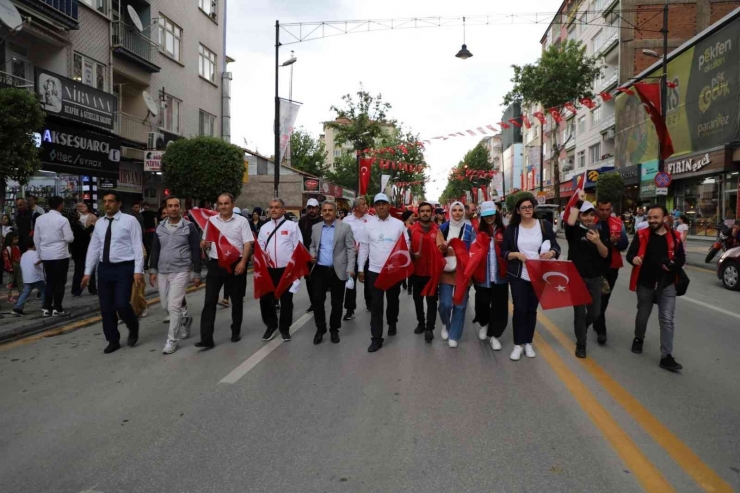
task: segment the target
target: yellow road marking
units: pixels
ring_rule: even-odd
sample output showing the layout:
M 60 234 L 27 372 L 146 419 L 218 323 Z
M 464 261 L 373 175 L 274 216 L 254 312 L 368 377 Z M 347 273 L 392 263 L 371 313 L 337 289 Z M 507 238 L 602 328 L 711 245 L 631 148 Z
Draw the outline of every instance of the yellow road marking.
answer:
M 706 464 L 685 444 L 656 418 L 634 397 L 591 358 L 577 360 L 588 372 L 630 415 L 667 453 L 705 492 L 729 493 L 735 490 Z M 538 322 L 569 351 L 573 349 L 574 343 L 564 332 L 540 311 L 538 315 Z
M 705 268 L 688 265 L 685 265 L 683 269 L 687 269 L 697 271 L 710 273 L 716 275 L 716 270 L 713 270 Z

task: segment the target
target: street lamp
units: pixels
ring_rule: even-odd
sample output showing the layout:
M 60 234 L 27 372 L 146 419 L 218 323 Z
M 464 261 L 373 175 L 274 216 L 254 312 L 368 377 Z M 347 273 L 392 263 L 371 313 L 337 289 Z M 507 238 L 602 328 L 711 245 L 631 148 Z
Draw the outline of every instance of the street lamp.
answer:
M 464 39 L 464 41 L 461 50 L 455 55 L 456 57 L 464 60 L 469 58 L 473 56 L 473 54 L 467 49 L 467 45 L 465 44 L 466 38 L 465 40 L 466 35 L 465 28 L 465 17 L 463 17 Z

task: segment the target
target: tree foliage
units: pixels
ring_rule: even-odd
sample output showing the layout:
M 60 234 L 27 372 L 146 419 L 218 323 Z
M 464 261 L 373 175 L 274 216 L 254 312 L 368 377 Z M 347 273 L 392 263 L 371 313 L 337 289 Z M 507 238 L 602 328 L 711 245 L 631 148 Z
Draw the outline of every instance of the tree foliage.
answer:
M 447 185 L 439 199 L 440 203 L 446 203 L 458 199 L 474 187 L 487 186 L 490 182 L 490 178 L 478 178 L 466 177 L 462 179 L 453 178 L 449 180 Z M 466 170 L 477 170 L 490 171 L 492 167 L 488 160 L 489 158 L 488 152 L 481 142 L 471 150 L 467 152 L 461 161 L 455 166 L 451 172 L 452 175 L 457 170 L 460 175 L 464 176 Z
M 603 199 L 612 202 L 616 209 L 617 207 L 621 206 L 624 192 L 624 179 L 619 173 L 614 172 L 610 173 L 605 173 L 600 175 L 596 184 L 596 193 L 599 200 Z
M 335 131 L 335 142 L 340 145 L 346 143 L 351 143 L 355 151 L 374 147 L 375 143 L 383 137 L 384 131 L 384 126 L 395 125 L 395 120 L 389 120 L 387 114 L 392 108 L 391 104 L 383 100 L 381 93 L 373 96 L 361 86 L 354 96 L 349 93 L 341 97 L 344 104 L 342 108 L 332 105 L 330 110 L 336 113 L 335 121 L 326 125 Z
M 290 140 L 291 167 L 305 172 L 311 174 L 320 178 L 324 178 L 329 169 L 326 160 L 327 155 L 324 143 L 317 139 L 314 139 L 304 128 L 300 128 L 292 133 Z
M 243 151 L 238 147 L 217 138 L 204 136 L 174 141 L 168 147 L 162 158 L 162 163 L 165 185 L 176 195 L 189 198 L 214 202 L 220 193 L 227 192 L 231 193 L 236 197 L 240 195 L 245 167 Z
M 525 197 L 530 198 L 534 204 L 537 204 L 536 197 L 531 192 L 527 191 L 521 191 L 513 195 L 508 195 L 505 200 L 507 211 L 513 211 L 517 202 L 521 199 Z
M 28 179 L 37 173 L 41 165 L 39 151 L 32 138 L 32 133 L 41 131 L 45 120 L 45 114 L 42 110 L 37 96 L 23 89 L 8 88 L 0 90 L 0 208 L 4 208 L 6 184 L 7 180 L 14 180 L 23 184 L 27 183 Z
M 357 157 L 349 153 L 343 153 L 341 156 L 334 159 L 334 168 L 327 172 L 325 176 L 327 180 L 348 189 L 355 190 L 357 187 L 358 180 L 357 176 Z

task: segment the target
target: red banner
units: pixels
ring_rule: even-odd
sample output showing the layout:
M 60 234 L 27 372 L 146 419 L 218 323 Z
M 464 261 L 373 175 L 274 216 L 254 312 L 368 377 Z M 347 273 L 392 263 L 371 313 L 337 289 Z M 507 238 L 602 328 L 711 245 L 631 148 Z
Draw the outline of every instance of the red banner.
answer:
M 661 145 L 660 147 L 661 157 L 665 160 L 674 153 L 674 149 L 671 137 L 661 113 L 660 83 L 635 83 L 634 87 L 637 93 L 653 123 Z
M 371 169 L 374 158 L 360 158 L 360 185 L 358 193 L 359 196 L 363 196 L 366 195 L 370 180 L 371 174 Z
M 467 287 L 469 283 L 469 277 L 464 276 L 470 257 L 468 251 L 464 243 L 458 238 L 454 238 L 447 243 L 453 250 L 457 260 L 457 264 L 455 274 L 455 279 L 456 287 L 453 299 L 453 304 L 457 306 L 461 304 L 467 292 Z

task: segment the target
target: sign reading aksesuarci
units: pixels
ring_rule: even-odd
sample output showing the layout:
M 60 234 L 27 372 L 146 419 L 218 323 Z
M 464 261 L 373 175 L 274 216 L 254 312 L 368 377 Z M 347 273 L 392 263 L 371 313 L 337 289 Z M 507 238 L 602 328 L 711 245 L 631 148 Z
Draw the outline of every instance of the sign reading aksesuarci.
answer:
M 52 123 L 46 123 L 43 130 L 33 135 L 35 143 L 40 149 L 40 157 L 43 164 L 43 169 L 56 172 L 84 175 L 88 175 L 118 179 L 120 156 L 120 141 L 113 137 L 71 127 L 62 126 Z

